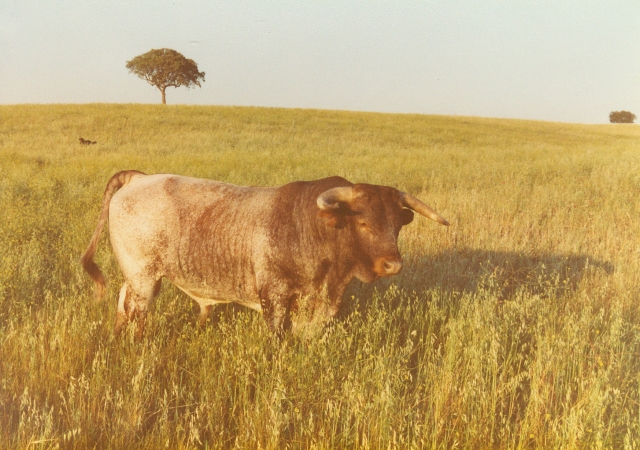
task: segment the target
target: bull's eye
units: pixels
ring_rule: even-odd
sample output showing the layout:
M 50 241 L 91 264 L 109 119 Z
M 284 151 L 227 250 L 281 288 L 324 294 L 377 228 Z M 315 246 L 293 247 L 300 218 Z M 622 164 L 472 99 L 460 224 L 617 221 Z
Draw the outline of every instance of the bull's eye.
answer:
M 357 223 L 360 230 L 365 231 L 369 233 L 373 233 L 373 232 L 370 226 L 365 222 L 361 221 Z

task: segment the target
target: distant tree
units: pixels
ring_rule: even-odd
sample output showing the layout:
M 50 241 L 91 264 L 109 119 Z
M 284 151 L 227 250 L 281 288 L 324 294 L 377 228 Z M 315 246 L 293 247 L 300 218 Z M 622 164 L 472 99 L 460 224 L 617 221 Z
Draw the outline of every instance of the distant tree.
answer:
M 614 111 L 609 114 L 609 118 L 611 123 L 634 123 L 636 116 L 632 113 L 628 111 Z
M 205 72 L 199 72 L 197 65 L 193 60 L 185 58 L 181 53 L 171 49 L 164 48 L 162 49 L 153 49 L 148 52 L 138 56 L 127 62 L 126 65 L 130 72 L 145 80 L 150 84 L 158 88 L 162 95 L 162 104 L 166 104 L 166 96 L 165 92 L 167 87 L 179 87 L 184 86 L 188 88 L 195 86 L 201 87 L 200 80 L 204 81 Z

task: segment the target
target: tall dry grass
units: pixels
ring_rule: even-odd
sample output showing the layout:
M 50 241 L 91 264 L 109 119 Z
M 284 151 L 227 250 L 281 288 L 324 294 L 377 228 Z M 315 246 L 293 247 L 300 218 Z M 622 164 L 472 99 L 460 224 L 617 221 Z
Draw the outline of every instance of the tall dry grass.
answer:
M 640 444 L 640 355 L 638 194 L 640 186 L 640 130 L 635 126 L 591 126 L 507 120 L 252 108 L 118 105 L 0 106 L 0 448 L 637 448 Z M 105 238 L 96 257 L 110 281 L 106 302 L 93 302 L 90 281 L 77 262 L 94 229 L 105 183 L 114 172 L 133 168 L 147 172 L 169 172 L 252 185 L 274 185 L 337 174 L 352 180 L 391 185 L 418 195 L 453 223 L 447 230 L 419 217 L 401 233 L 400 244 L 406 263 L 400 276 L 368 285 L 355 282 L 347 289 L 348 306 L 317 340 L 272 339 L 258 313 L 236 307 L 220 307 L 212 324 L 203 330 L 196 327 L 192 302 L 167 282 L 153 307 L 144 340 L 136 343 L 131 330 L 118 340 L 112 334 L 120 276 Z M 78 137 L 99 141 L 96 146 L 79 146 Z

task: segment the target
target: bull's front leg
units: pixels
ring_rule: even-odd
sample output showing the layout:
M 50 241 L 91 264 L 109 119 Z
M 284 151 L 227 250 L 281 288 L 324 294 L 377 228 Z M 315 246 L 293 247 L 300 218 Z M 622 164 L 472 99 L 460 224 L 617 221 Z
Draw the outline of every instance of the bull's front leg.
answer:
M 267 286 L 260 290 L 259 296 L 263 315 L 270 330 L 277 335 L 281 335 L 286 331 L 291 330 L 291 307 L 297 295 L 278 289 L 274 286 Z
M 309 287 L 300 298 L 298 309 L 299 323 L 303 325 L 324 324 L 329 322 L 340 312 L 342 300 L 342 296 L 349 280 L 346 279 L 338 280 L 327 279 L 322 285 Z
M 327 297 L 326 292 L 320 292 L 302 296 L 295 300 L 291 308 L 291 328 L 294 334 L 298 335 L 311 337 L 322 331 L 325 327 L 339 312 L 340 308 L 340 304 L 339 300 L 334 300 Z

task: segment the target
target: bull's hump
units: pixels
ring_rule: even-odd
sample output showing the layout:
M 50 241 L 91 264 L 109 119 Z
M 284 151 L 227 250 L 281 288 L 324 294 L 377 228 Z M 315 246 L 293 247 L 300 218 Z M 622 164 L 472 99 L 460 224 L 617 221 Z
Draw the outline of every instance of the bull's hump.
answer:
M 297 184 L 306 186 L 312 189 L 320 192 L 336 187 L 348 186 L 352 186 L 353 184 L 344 178 L 339 176 L 333 176 L 317 180 L 311 181 L 294 182 L 293 185 Z

